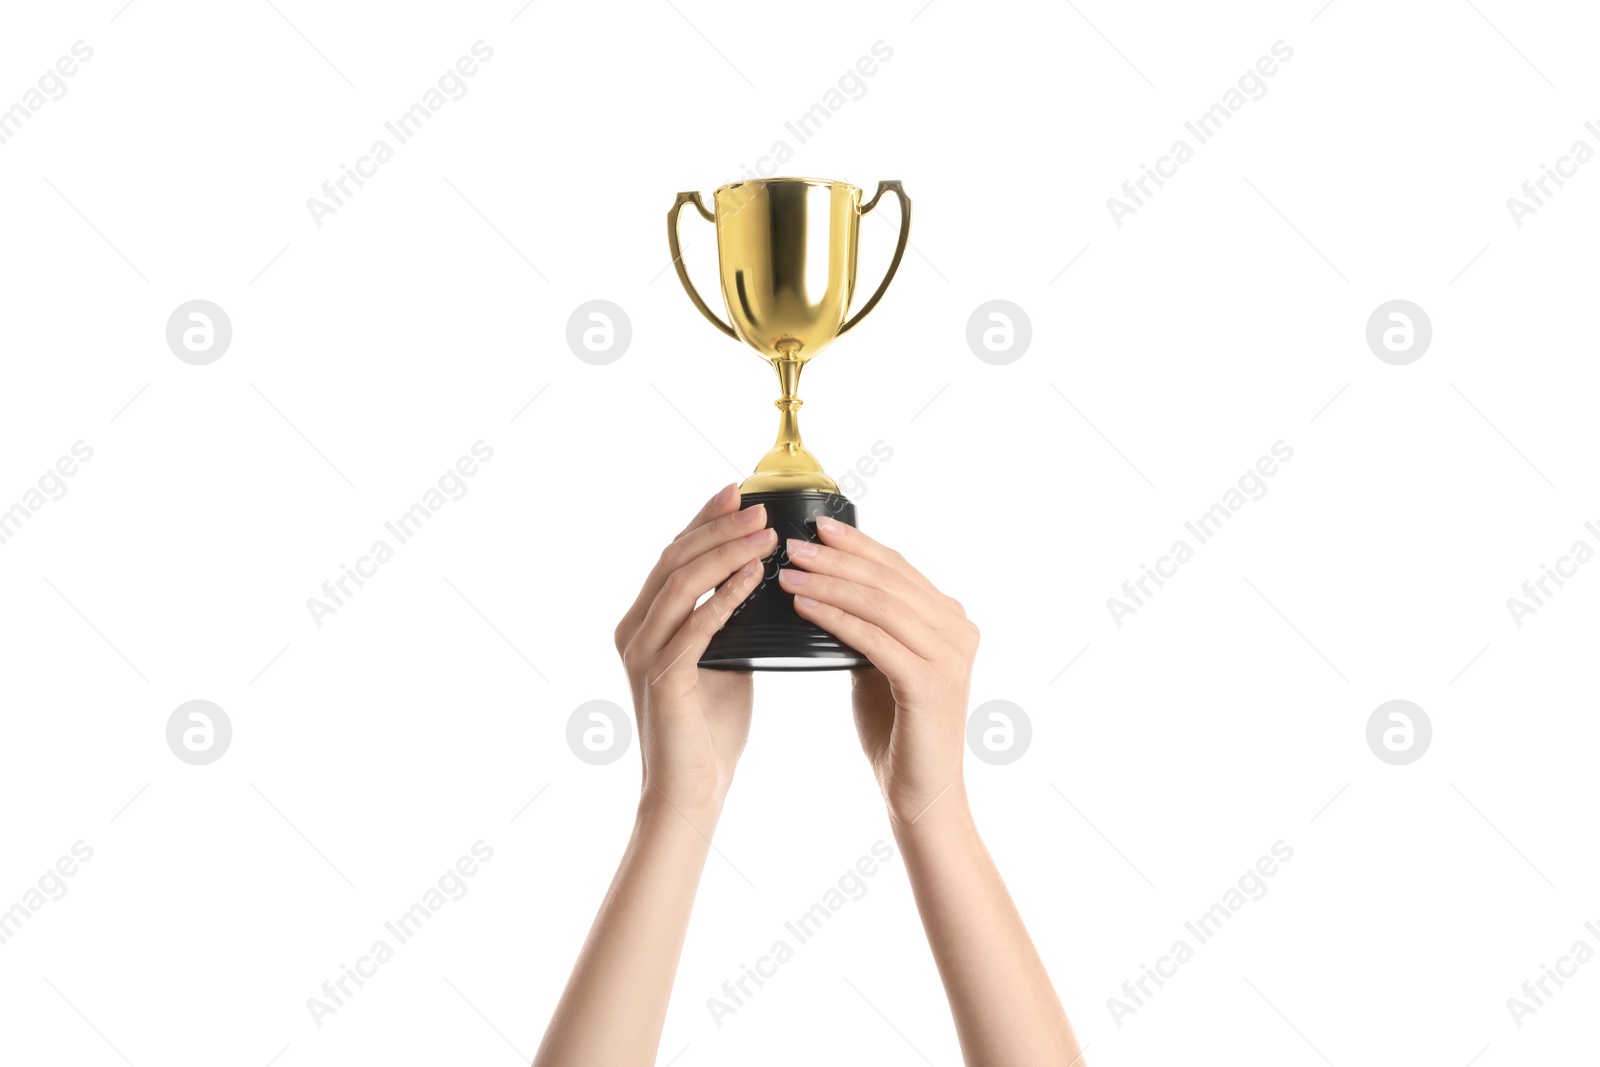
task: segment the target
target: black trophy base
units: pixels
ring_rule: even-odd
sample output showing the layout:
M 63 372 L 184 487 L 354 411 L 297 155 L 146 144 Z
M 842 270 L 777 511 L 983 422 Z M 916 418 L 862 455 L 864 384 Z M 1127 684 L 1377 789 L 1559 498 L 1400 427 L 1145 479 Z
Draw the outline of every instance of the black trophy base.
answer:
M 701 668 L 738 671 L 808 671 L 864 669 L 873 666 L 865 656 L 800 616 L 794 610 L 793 597 L 778 582 L 779 569 L 788 564 L 786 545 L 788 538 L 818 541 L 815 519 L 821 514 L 855 527 L 854 505 L 843 495 L 818 491 L 780 491 L 743 494 L 740 507 L 765 504 L 768 526 L 778 532 L 778 548 L 763 562 L 764 570 L 759 584 L 714 636 L 698 663 Z

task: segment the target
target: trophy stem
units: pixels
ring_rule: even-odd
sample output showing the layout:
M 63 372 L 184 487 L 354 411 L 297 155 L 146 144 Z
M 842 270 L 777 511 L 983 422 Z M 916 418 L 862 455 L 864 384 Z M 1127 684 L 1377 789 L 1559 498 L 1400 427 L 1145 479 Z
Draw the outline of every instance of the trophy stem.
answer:
M 775 444 L 759 463 L 751 477 L 741 484 L 742 493 L 773 492 L 787 490 L 803 490 L 838 493 L 838 484 L 824 472 L 819 462 L 803 445 L 798 425 L 798 411 L 803 403 L 796 394 L 804 361 L 786 350 L 771 360 L 778 372 L 782 394 L 774 403 L 781 413 Z
M 774 402 L 781 414 L 775 449 L 794 455 L 804 451 L 798 427 L 798 410 L 804 403 L 796 396 L 803 362 L 790 355 L 773 360 L 777 369 L 783 396 Z

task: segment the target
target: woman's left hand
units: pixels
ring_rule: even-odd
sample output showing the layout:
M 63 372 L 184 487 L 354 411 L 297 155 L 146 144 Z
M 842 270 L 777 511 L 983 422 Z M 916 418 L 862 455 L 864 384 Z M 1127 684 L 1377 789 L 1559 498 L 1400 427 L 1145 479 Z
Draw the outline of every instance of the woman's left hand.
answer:
M 821 545 L 792 539 L 787 546 L 790 565 L 778 574 L 783 588 L 794 594 L 796 612 L 866 655 L 877 669 L 856 672 L 853 699 L 858 732 L 893 818 L 911 822 L 948 791 L 964 796 L 962 772 L 968 693 L 979 633 L 958 602 L 942 593 L 900 555 L 855 528 L 825 516 L 816 519 Z

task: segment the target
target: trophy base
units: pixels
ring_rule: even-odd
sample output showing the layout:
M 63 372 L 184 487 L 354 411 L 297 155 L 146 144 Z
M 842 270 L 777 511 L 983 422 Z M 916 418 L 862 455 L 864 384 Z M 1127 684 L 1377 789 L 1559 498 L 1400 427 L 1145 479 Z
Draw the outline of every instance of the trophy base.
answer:
M 794 611 L 793 596 L 781 587 L 776 575 L 788 562 L 786 543 L 789 537 L 817 542 L 815 518 L 822 514 L 855 527 L 854 504 L 838 493 L 804 490 L 743 493 L 740 507 L 765 504 L 768 526 L 778 532 L 778 549 L 762 563 L 765 569 L 758 585 L 713 638 L 697 664 L 705 669 L 740 671 L 806 671 L 868 669 L 873 665 L 865 656 L 804 619 Z

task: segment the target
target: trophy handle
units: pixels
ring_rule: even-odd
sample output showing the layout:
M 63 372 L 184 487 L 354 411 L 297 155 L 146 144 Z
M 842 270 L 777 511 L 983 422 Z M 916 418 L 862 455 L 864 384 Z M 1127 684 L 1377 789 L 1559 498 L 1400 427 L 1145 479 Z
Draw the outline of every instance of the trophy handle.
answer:
M 903 216 L 898 242 L 884 279 L 876 291 L 860 310 L 839 329 L 840 336 L 848 331 L 863 319 L 879 302 L 896 273 L 908 243 L 911 214 L 911 202 L 905 193 L 901 182 L 897 180 L 880 181 L 874 196 L 859 211 L 863 215 L 871 211 L 885 192 L 891 192 L 898 198 Z
M 715 223 L 715 217 L 704 205 L 697 191 L 679 193 L 668 215 L 668 240 L 677 274 L 694 305 L 710 322 L 730 337 L 738 339 L 734 329 L 715 315 L 698 293 L 689 276 L 682 257 L 678 233 L 678 222 L 683 207 L 692 203 L 701 216 L 708 221 Z

